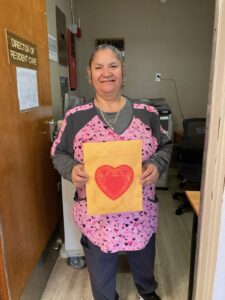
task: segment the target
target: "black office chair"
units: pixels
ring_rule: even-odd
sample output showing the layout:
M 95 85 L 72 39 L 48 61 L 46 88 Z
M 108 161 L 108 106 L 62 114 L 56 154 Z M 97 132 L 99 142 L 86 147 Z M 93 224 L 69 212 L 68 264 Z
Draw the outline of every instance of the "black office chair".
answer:
M 180 187 L 182 188 L 194 190 L 200 190 L 201 181 L 202 165 L 202 161 L 204 145 L 205 130 L 206 118 L 190 118 L 183 121 L 183 139 L 182 143 L 179 148 L 178 153 L 179 158 L 181 162 L 181 167 L 179 172 L 177 176 L 180 180 Z M 186 197 L 185 192 L 177 192 L 173 194 L 173 199 L 178 199 L 182 198 L 184 200 L 182 204 L 176 209 L 176 214 L 179 215 L 186 211 L 190 206 L 189 202 Z

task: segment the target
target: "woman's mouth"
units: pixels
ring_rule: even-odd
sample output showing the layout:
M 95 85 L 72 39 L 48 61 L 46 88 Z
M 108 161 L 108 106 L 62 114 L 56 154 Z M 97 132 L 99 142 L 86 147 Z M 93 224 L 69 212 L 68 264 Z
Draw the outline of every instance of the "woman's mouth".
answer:
M 99 82 L 104 83 L 108 83 L 115 82 L 115 79 L 108 79 L 106 80 L 102 80 Z

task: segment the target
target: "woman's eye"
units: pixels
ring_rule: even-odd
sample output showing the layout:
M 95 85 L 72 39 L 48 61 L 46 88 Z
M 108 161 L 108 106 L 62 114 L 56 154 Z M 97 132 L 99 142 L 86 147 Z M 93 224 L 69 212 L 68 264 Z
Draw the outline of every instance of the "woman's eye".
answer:
M 112 65 L 111 68 L 115 69 L 116 67 L 117 69 L 117 65 Z
M 100 67 L 95 67 L 95 70 L 100 70 L 102 68 Z

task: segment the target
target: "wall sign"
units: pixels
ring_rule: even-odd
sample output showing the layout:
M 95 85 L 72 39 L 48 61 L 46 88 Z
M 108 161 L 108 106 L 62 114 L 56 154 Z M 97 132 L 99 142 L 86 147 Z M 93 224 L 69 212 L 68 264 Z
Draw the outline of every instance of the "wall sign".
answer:
M 37 107 L 39 106 L 38 94 L 37 77 L 37 71 L 26 68 L 16 67 L 17 84 L 17 88 L 19 103 L 19 109 L 21 110 L 25 110 Z
M 33 44 L 11 32 L 7 30 L 6 31 L 6 35 L 8 50 L 8 55 L 9 63 L 15 64 L 18 66 L 25 67 L 23 68 L 37 69 L 38 63 L 37 50 L 37 46 Z
M 51 61 L 58 62 L 58 54 L 57 39 L 53 36 L 49 34 L 48 35 L 48 44 L 49 54 L 49 58 Z

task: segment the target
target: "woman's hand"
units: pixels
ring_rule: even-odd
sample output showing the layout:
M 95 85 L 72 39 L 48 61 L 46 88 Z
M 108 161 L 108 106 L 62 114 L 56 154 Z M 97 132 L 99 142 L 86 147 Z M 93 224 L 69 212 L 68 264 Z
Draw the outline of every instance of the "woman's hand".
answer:
M 141 180 L 141 184 L 144 186 L 147 186 L 145 185 L 156 183 L 159 177 L 159 173 L 157 167 L 155 165 L 151 164 L 148 164 L 144 166 L 142 170 Z
M 73 167 L 71 174 L 72 183 L 78 188 L 84 187 L 88 181 L 89 178 L 88 177 L 87 173 L 85 173 L 84 169 L 84 165 L 80 164 L 78 164 Z

